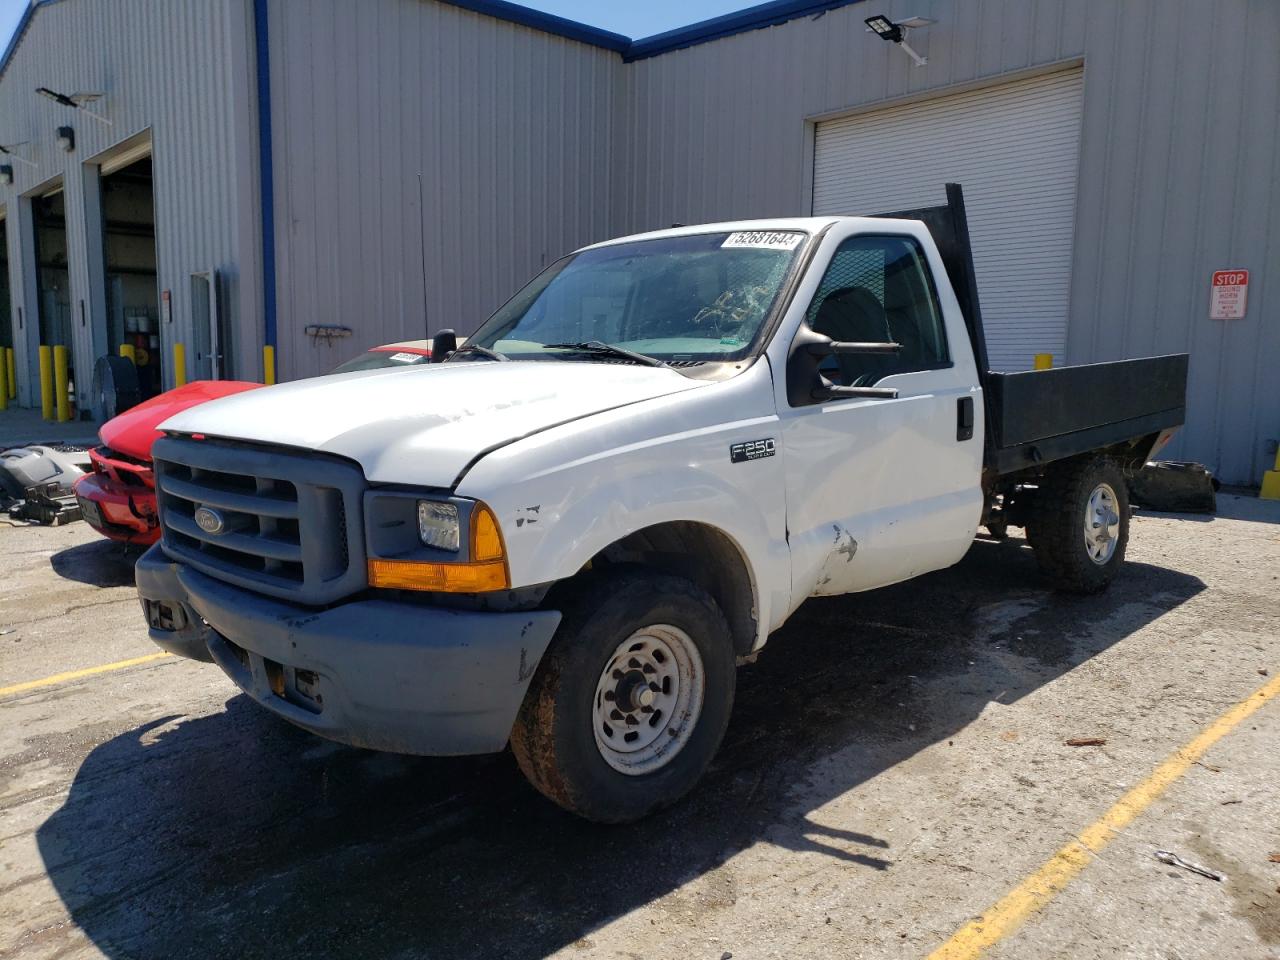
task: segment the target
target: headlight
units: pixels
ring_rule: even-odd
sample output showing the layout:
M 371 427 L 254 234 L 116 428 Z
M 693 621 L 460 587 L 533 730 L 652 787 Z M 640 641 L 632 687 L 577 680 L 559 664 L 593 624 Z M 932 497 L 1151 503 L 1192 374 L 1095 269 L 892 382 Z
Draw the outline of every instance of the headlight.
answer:
M 370 587 L 449 593 L 481 593 L 510 589 L 510 577 L 504 541 L 496 516 L 484 502 L 455 497 L 449 501 L 419 500 L 411 494 L 390 491 L 369 493 L 366 504 L 368 540 L 368 580 Z M 418 540 L 413 537 L 412 516 L 416 508 Z
M 460 545 L 460 526 L 457 506 L 451 503 L 420 500 L 417 504 L 418 529 L 419 537 L 423 544 L 434 548 L 458 552 Z

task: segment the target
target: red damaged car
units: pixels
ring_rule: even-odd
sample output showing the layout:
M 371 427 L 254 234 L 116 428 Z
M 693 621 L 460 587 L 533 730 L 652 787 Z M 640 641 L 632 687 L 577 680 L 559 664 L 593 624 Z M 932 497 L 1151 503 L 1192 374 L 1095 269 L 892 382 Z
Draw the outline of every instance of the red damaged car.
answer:
M 92 471 L 79 478 L 73 487 L 85 521 L 106 537 L 126 543 L 148 545 L 160 538 L 150 447 L 162 435 L 157 426 L 175 414 L 199 404 L 264 386 L 258 383 L 237 381 L 195 381 L 151 398 L 106 422 L 99 431 L 100 446 L 89 450 Z M 375 347 L 332 370 L 333 374 L 421 364 L 430 361 L 430 340 L 418 340 Z

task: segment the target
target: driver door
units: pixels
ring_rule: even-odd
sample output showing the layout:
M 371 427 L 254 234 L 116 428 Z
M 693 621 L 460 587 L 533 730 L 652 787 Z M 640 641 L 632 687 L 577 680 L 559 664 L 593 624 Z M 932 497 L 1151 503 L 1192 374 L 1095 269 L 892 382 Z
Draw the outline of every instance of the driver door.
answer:
M 782 389 L 779 408 L 785 465 L 787 512 L 793 567 L 793 605 L 809 595 L 835 595 L 889 584 L 955 563 L 964 555 L 976 532 L 982 509 L 980 482 L 983 443 L 981 393 L 963 319 L 948 285 L 945 312 L 933 276 L 945 277 L 933 247 L 914 235 L 895 232 L 855 233 L 851 224 L 837 243 L 801 323 L 835 341 L 900 343 L 897 355 L 852 354 L 823 359 L 820 371 L 836 385 L 895 388 L 896 399 L 836 398 L 792 407 Z

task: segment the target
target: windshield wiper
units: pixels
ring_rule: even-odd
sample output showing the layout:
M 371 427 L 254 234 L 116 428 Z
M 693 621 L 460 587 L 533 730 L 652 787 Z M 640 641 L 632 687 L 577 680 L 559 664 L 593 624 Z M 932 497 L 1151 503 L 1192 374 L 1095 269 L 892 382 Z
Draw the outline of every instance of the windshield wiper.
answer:
M 478 344 L 466 343 L 454 350 L 448 359 L 450 359 L 464 353 L 473 353 L 491 360 L 500 361 L 507 361 L 510 359 L 505 355 Z
M 596 340 L 587 342 L 559 343 L 544 344 L 543 349 L 553 349 L 557 348 L 575 350 L 583 353 L 614 356 L 631 360 L 644 365 L 666 367 L 667 363 L 660 359 L 600 341 Z

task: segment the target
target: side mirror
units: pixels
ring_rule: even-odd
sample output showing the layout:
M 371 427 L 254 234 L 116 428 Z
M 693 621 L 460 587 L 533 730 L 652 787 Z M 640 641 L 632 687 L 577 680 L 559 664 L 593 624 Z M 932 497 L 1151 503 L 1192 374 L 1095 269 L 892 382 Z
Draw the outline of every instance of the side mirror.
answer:
M 821 374 L 819 368 L 822 360 L 832 355 L 866 354 L 898 354 L 901 350 L 901 343 L 848 342 L 834 341 L 803 324 L 792 341 L 787 363 L 787 387 L 788 401 L 792 407 L 810 405 L 831 399 L 843 398 L 896 399 L 899 391 L 892 388 L 838 386 Z
M 431 363 L 438 363 L 442 362 L 457 349 L 457 339 L 456 332 L 452 329 L 441 329 L 433 338 L 431 350 Z

